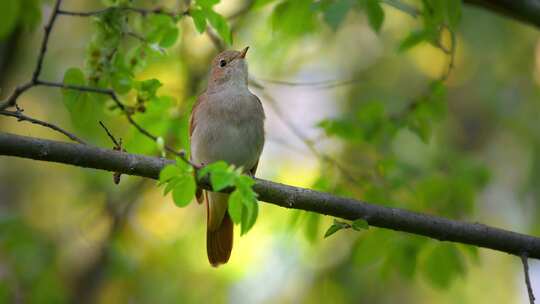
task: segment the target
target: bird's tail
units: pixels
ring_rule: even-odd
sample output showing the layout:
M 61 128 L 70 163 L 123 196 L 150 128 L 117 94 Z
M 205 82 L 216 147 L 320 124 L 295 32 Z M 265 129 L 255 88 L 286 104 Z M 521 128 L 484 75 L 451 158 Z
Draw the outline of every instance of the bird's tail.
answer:
M 216 267 L 227 262 L 231 254 L 233 242 L 233 224 L 227 210 L 228 204 L 228 199 L 229 195 L 225 194 L 205 191 L 205 200 L 207 204 L 207 253 L 209 261 L 212 266 Z

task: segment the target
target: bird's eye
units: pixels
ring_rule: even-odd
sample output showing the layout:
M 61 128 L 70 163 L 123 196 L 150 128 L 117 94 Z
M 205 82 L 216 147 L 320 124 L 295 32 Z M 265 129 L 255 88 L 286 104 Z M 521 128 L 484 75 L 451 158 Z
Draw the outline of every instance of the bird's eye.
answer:
M 220 67 L 225 67 L 227 63 L 226 60 L 222 59 L 219 63 Z

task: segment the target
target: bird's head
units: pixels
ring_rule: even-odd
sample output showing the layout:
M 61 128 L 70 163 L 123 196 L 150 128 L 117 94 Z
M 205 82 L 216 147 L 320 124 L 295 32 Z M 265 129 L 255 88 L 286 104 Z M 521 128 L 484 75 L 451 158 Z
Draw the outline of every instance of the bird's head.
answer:
M 248 71 L 245 57 L 249 47 L 245 47 L 242 51 L 230 50 L 223 51 L 215 57 L 212 63 L 211 74 L 209 82 L 209 87 L 220 87 L 224 85 L 241 86 L 247 86 L 248 76 Z

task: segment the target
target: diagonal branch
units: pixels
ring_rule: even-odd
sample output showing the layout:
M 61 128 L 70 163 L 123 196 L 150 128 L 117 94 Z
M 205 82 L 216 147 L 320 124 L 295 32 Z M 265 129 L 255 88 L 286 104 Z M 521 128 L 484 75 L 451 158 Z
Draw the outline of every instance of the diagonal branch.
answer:
M 525 283 L 526 285 L 530 304 L 535 304 L 535 297 L 533 293 L 533 291 L 530 280 L 529 272 L 528 257 L 527 253 L 522 253 L 521 256 L 521 261 L 523 266 L 524 272 Z
M 525 253 L 532 258 L 540 259 L 540 238 L 488 226 L 482 224 L 453 220 L 437 216 L 419 213 L 397 208 L 386 207 L 353 199 L 340 197 L 317 191 L 257 179 L 254 188 L 261 200 L 281 207 L 305 210 L 350 220 L 363 219 L 373 226 L 411 233 L 445 241 L 457 242 L 491 249 L 508 253 L 521 257 Z M 68 164 L 81 167 L 99 169 L 150 178 L 157 179 L 160 171 L 165 165 L 173 163 L 172 160 L 133 154 L 104 149 L 87 145 L 80 145 L 3 133 L 0 133 L 0 155 L 12 156 Z M 208 181 L 201 181 L 200 185 L 208 190 Z

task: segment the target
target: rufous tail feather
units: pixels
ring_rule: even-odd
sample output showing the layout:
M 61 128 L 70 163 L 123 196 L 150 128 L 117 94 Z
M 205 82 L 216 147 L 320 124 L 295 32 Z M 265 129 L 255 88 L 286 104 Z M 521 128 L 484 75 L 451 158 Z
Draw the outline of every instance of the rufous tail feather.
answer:
M 207 206 L 207 253 L 210 264 L 215 267 L 227 263 L 231 254 L 233 243 L 233 224 L 227 210 L 228 202 L 228 195 L 220 193 L 209 192 L 205 191 L 204 196 Z

